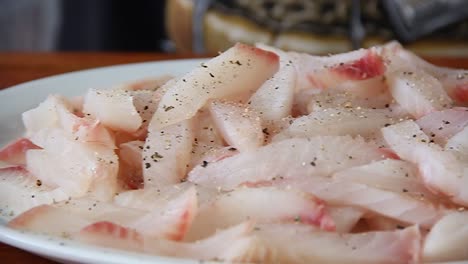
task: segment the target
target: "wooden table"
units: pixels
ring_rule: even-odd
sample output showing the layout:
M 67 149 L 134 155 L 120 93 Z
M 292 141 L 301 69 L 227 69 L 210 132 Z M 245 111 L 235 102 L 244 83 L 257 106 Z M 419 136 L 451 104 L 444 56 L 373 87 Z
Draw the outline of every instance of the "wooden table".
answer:
M 0 90 L 19 83 L 39 78 L 62 73 L 89 68 L 119 64 L 139 62 L 189 58 L 198 57 L 190 54 L 181 55 L 177 54 L 138 53 L 42 53 L 0 53 Z M 19 249 L 0 243 L 0 259 L 2 263 L 54 263 L 54 262 L 34 255 Z M 435 64 L 453 67 L 468 68 L 468 58 L 461 59 L 451 58 L 427 58 Z

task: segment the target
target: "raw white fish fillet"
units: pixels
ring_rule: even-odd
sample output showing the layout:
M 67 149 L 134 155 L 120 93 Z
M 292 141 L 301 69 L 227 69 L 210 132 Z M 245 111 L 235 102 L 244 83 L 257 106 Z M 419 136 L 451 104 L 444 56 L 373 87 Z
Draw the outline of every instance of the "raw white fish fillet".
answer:
M 124 188 L 129 189 L 140 189 L 143 185 L 143 176 L 142 169 L 143 165 L 142 158 L 142 152 L 144 145 L 144 141 L 128 141 L 130 142 L 123 143 L 119 145 L 118 158 L 119 156 L 119 173 L 118 178 L 121 184 Z
M 49 234 L 74 238 L 83 228 L 95 222 L 108 221 L 134 229 L 138 232 L 144 233 L 146 236 L 154 238 L 161 238 L 175 241 L 182 240 L 192 223 L 193 218 L 196 213 L 197 201 L 194 187 L 176 197 L 174 200 L 162 204 L 150 212 L 118 206 L 111 203 L 101 202 L 93 200 L 87 200 L 71 199 L 55 205 L 41 205 L 33 208 L 21 214 L 10 221 L 8 225 L 14 228 L 32 231 L 48 233 Z
M 320 200 L 311 195 L 295 190 L 282 190 L 274 187 L 252 188 L 241 187 L 231 192 L 220 194 L 211 201 L 200 205 L 200 210 L 193 223 L 193 227 L 189 232 L 187 239 L 193 241 L 211 235 L 218 229 L 222 229 L 249 220 L 261 223 L 288 222 L 300 222 L 305 224 L 314 225 L 325 230 L 331 231 L 335 230 L 335 225 L 332 218 L 328 215 L 326 207 Z M 275 206 L 266 206 L 266 204 L 270 204 Z
M 401 160 L 386 159 L 384 160 L 373 162 L 365 165 L 354 167 L 340 171 L 334 174 L 333 177 L 338 180 L 347 181 L 368 185 L 372 187 L 412 196 L 413 197 L 419 199 L 420 198 L 437 202 L 441 200 L 441 198 L 435 195 L 427 189 L 421 180 L 417 168 L 414 164 Z
M 113 148 L 115 147 L 114 138 L 111 132 L 98 120 L 86 116 L 80 117 L 82 113 L 74 107 L 72 102 L 63 97 L 55 95 L 51 95 L 36 108 L 27 111 L 22 114 L 23 123 L 26 129 L 26 137 L 38 146 L 43 147 L 47 138 L 47 131 L 51 129 L 62 129 L 66 135 L 80 142 L 102 144 Z
M 385 139 L 394 151 L 403 159 L 417 164 L 421 176 L 426 187 L 432 191 L 443 195 L 449 198 L 454 202 L 463 205 L 468 205 L 468 192 L 465 187 L 468 182 L 468 165 L 457 159 L 457 156 L 452 151 L 445 151 L 439 146 L 430 142 L 429 137 L 421 131 L 418 125 L 413 121 L 408 120 L 382 129 L 383 134 Z
M 348 206 L 327 206 L 327 211 L 333 220 L 335 224 L 336 228 L 336 232 L 341 233 L 347 233 L 351 232 L 360 219 L 364 216 L 365 210 L 359 208 Z
M 177 183 L 184 179 L 190 162 L 192 146 L 194 139 L 193 120 L 185 120 L 177 123 L 158 130 L 153 122 L 149 125 L 149 133 L 143 148 L 143 174 L 145 187 L 157 187 L 169 185 Z
M 458 156 L 458 158 L 462 160 L 462 162 L 468 163 L 468 126 L 464 126 L 466 127 L 461 131 L 456 134 L 451 138 L 448 140 L 446 145 L 445 146 L 445 150 L 449 151 L 453 151 L 454 154 Z
M 148 238 L 144 233 L 137 232 L 136 230 L 118 225 L 111 222 L 97 222 L 84 228 L 79 235 L 79 240 L 101 246 L 123 249 L 175 257 L 196 259 L 206 261 L 214 260 L 221 261 L 236 262 L 243 261 L 256 240 L 249 237 L 253 224 L 249 222 L 243 223 L 225 230 L 221 230 L 212 236 L 194 243 L 184 243 L 165 240 Z
M 83 111 L 95 118 L 114 130 L 119 130 L 127 132 L 135 132 L 142 124 L 142 119 L 136 109 L 134 103 L 133 97 L 129 92 L 117 90 L 100 90 L 90 89 L 85 97 Z
M 418 125 L 430 138 L 432 140 L 443 147 L 451 137 L 464 129 L 468 124 L 468 108 L 456 107 L 457 108 L 447 109 L 430 113 L 416 120 L 416 122 Z
M 146 188 L 135 190 L 131 190 L 119 193 L 114 198 L 114 203 L 120 206 L 149 211 L 163 204 L 174 199 L 184 192 L 195 186 L 197 191 L 197 199 L 199 204 L 203 204 L 213 199 L 219 192 L 219 191 L 215 189 L 199 186 L 187 181 L 185 182 L 167 186 L 163 186 L 160 188 Z
M 39 180 L 26 171 L 24 168 L 18 167 L 0 168 L 0 216 L 5 219 L 8 220 L 36 206 L 44 204 L 50 204 L 68 199 L 69 195 L 59 188 L 53 188 L 46 186 Z
M 420 255 L 419 257 L 421 236 L 417 225 L 403 230 L 377 232 L 370 232 L 351 234 L 343 234 L 328 232 L 321 232 L 314 229 L 296 225 L 280 225 L 276 226 L 266 225 L 258 225 L 254 230 L 254 234 L 258 236 L 264 245 L 264 248 L 260 247 L 256 261 L 262 263 L 373 263 L 419 263 Z M 268 254 L 264 253 L 266 247 Z
M 276 53 L 279 57 L 280 68 L 276 74 L 265 82 L 252 96 L 249 101 L 249 106 L 259 114 L 265 126 L 272 130 L 274 129 L 275 123 L 281 121 L 281 119 L 291 115 L 294 94 L 297 76 L 296 70 L 291 59 L 289 57 L 287 53 L 278 49 L 266 46 L 267 45 L 257 44 L 257 47 Z
M 51 187 L 59 187 L 68 194 L 73 197 L 81 197 L 85 195 L 90 195 L 99 200 L 109 200 L 113 197 L 117 190 L 118 159 L 114 149 L 100 144 L 85 143 L 69 138 L 63 130 L 57 129 L 53 129 L 47 130 L 43 129 L 44 137 L 43 149 L 34 149 L 28 150 L 26 154 L 27 170 L 45 184 Z
M 468 236 L 468 213 L 464 212 L 455 212 L 444 217 L 437 222 L 426 237 L 424 242 L 423 253 L 423 258 L 425 262 L 459 261 L 468 259 L 468 252 L 467 248 Z
M 278 58 L 276 54 L 242 44 L 237 44 L 223 53 L 198 67 L 176 81 L 163 96 L 160 102 L 152 121 L 158 129 L 171 125 L 190 118 L 194 116 L 200 108 L 204 106 L 209 99 L 217 99 L 245 93 L 253 93 L 269 78 L 275 74 L 279 67 Z
M 423 199 L 411 197 L 400 192 L 392 192 L 376 188 L 363 184 L 315 176 L 298 176 L 290 179 L 272 181 L 262 184 L 286 188 L 296 189 L 313 194 L 327 203 L 333 205 L 344 205 L 353 206 L 406 223 L 419 225 L 423 227 L 430 227 L 444 215 L 449 212 L 443 205 L 431 202 Z
M 287 138 L 300 137 L 327 136 L 342 136 L 346 135 L 357 136 L 361 136 L 368 139 L 374 139 L 381 136 L 380 128 L 399 122 L 405 118 L 395 115 L 387 109 L 343 108 L 332 108 L 330 109 L 323 109 L 319 111 L 313 112 L 306 116 L 299 117 L 294 120 L 291 125 L 273 138 L 273 141 L 275 141 Z
M 293 138 L 275 142 L 252 151 L 243 153 L 214 162 L 195 167 L 189 174 L 189 180 L 204 186 L 229 190 L 243 183 L 250 182 L 266 181 L 276 179 L 293 177 L 298 174 L 315 175 L 321 175 L 326 176 L 340 170 L 385 158 L 385 153 L 371 144 L 364 142 L 362 138 L 353 139 L 349 136 L 322 136 L 309 138 Z
M 318 94 L 311 95 L 307 103 L 307 113 L 315 112 L 330 108 L 358 108 L 356 107 L 365 108 L 378 109 L 389 108 L 392 103 L 393 98 L 386 87 L 382 90 L 376 89 L 368 89 L 364 91 L 359 91 L 360 86 L 356 83 L 355 87 L 337 87 L 341 89 L 329 89 Z
M 417 68 L 421 69 L 430 74 L 440 81 L 446 91 L 451 97 L 452 99 L 461 104 L 467 106 L 468 100 L 468 71 L 463 69 L 456 69 L 438 66 L 437 66 L 426 61 L 410 51 L 403 48 L 399 43 L 393 41 L 383 46 L 386 53 L 385 57 L 391 61 L 396 55 L 399 59 L 403 60 L 405 65 L 412 65 Z
M 215 126 L 228 144 L 242 152 L 255 149 L 263 145 L 264 137 L 262 130 L 261 120 L 258 113 L 242 104 L 237 104 L 228 102 L 214 101 L 210 103 L 209 107 Z
M 190 170 L 197 165 L 201 164 L 205 161 L 212 161 L 225 156 L 229 156 L 237 153 L 237 149 L 232 147 L 225 147 L 226 144 L 220 132 L 217 128 L 208 107 L 205 107 L 200 110 L 194 118 L 197 122 L 194 122 L 194 139 L 191 154 L 191 158 L 188 170 Z M 231 152 L 227 150 L 231 148 Z
M 441 84 L 437 79 L 423 71 L 409 67 L 405 68 L 398 67 L 397 70 L 393 70 L 386 73 L 386 76 L 390 91 L 393 97 L 398 104 L 415 118 L 419 118 L 434 111 L 441 110 L 452 105 L 452 101 L 443 88 Z

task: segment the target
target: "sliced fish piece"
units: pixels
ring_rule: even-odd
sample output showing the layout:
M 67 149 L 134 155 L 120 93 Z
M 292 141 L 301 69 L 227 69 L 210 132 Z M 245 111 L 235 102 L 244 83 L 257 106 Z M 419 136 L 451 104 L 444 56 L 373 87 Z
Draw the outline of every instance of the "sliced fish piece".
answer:
M 403 68 L 399 66 L 394 66 L 398 69 L 389 71 L 386 76 L 390 91 L 393 97 L 398 104 L 415 118 L 419 118 L 434 111 L 442 110 L 451 106 L 452 104 L 452 100 L 447 94 L 442 85 L 436 78 L 421 70 L 409 67 L 407 68 Z
M 429 137 L 421 131 L 418 125 L 413 121 L 408 120 L 382 129 L 383 134 L 385 139 L 393 150 L 403 159 L 411 162 L 417 164 L 422 179 L 427 188 L 436 193 L 446 196 L 454 202 L 463 205 L 468 205 L 468 192 L 464 187 L 468 182 L 468 166 L 457 158 L 453 152 L 445 151 L 439 146 L 430 142 Z
M 261 223 L 282 222 L 298 222 L 317 226 L 325 230 L 331 231 L 335 230 L 335 225 L 332 218 L 327 212 L 324 204 L 318 199 L 313 196 L 294 190 L 282 190 L 274 187 L 252 188 L 248 188 L 242 187 L 231 192 L 223 193 L 216 197 L 213 201 L 200 205 L 200 210 L 194 221 L 193 226 L 187 237 L 187 241 L 194 241 L 212 234 L 218 229 L 222 229 L 249 220 Z M 276 206 L 264 206 L 267 204 L 273 204 Z
M 385 153 L 373 145 L 367 143 L 361 138 L 354 139 L 349 136 L 319 136 L 321 137 L 287 139 L 269 144 L 254 151 L 246 152 L 214 162 L 195 167 L 189 174 L 189 180 L 200 185 L 204 186 L 229 190 L 245 182 L 253 182 L 292 177 L 300 173 L 310 175 L 322 175 L 326 176 L 340 170 L 385 158 Z
M 194 140 L 193 120 L 185 120 L 162 129 L 157 129 L 152 121 L 149 127 L 149 134 L 145 142 L 143 149 L 143 174 L 145 187 L 159 187 L 178 183 L 185 178 L 187 169 L 191 158 L 192 144 Z
M 276 74 L 265 82 L 252 96 L 249 101 L 249 106 L 259 114 L 264 126 L 272 130 L 277 126 L 275 123 L 279 122 L 283 119 L 291 115 L 294 93 L 296 85 L 297 73 L 292 61 L 289 57 L 287 53 L 275 48 L 260 44 L 256 44 L 257 47 L 276 53 L 279 57 L 280 68 Z
M 34 207 L 45 204 L 50 204 L 68 199 L 69 195 L 59 188 L 52 188 L 45 185 L 38 179 L 33 176 L 22 167 L 10 167 L 0 169 L 0 216 L 4 219 L 8 220 Z
M 330 232 L 322 232 L 309 228 L 303 226 L 285 225 L 270 226 L 266 225 L 260 225 L 255 227 L 253 233 L 259 237 L 264 244 L 264 247 L 259 247 L 257 258 L 255 260 L 261 263 L 380 263 L 417 263 L 420 261 L 421 241 L 421 235 L 417 226 L 410 227 L 403 230 L 376 232 L 368 232 L 353 234 L 342 234 Z M 263 253 L 266 249 L 267 253 Z
M 257 90 L 266 80 L 274 75 L 279 67 L 279 60 L 277 54 L 242 44 L 237 44 L 220 55 L 203 64 L 176 81 L 163 96 L 160 102 L 152 121 L 156 128 L 160 129 L 165 127 L 193 117 L 199 109 L 203 107 L 209 99 L 218 99 L 245 93 L 251 94 Z
M 291 125 L 273 138 L 273 141 L 275 141 L 287 138 L 300 137 L 327 136 L 342 136 L 346 135 L 357 136 L 361 136 L 367 139 L 373 139 L 381 137 L 380 128 L 396 123 L 406 118 L 395 115 L 387 109 L 368 109 L 360 108 L 334 108 L 315 111 L 306 116 L 299 117 L 294 120 Z
M 444 146 L 450 138 L 465 128 L 468 124 L 468 108 L 456 107 L 457 108 L 448 109 L 440 111 L 433 112 L 422 117 L 415 121 L 418 125 L 430 138 L 432 140 L 439 145 Z
M 258 113 L 242 104 L 236 104 L 228 102 L 217 101 L 213 101 L 209 107 L 214 123 L 227 143 L 241 152 L 255 149 L 263 145 L 264 137 L 262 130 L 261 120 Z
M 398 193 L 399 192 L 413 197 L 417 199 L 421 198 L 437 202 L 444 198 L 436 195 L 429 191 L 421 180 L 419 174 L 417 166 L 406 161 L 400 160 L 388 159 L 374 162 L 365 165 L 354 167 L 337 172 L 333 176 L 335 179 L 369 185 L 369 186 Z
M 466 248 L 468 237 L 468 213 L 464 212 L 455 212 L 444 217 L 437 222 L 425 238 L 423 250 L 423 260 L 426 262 L 460 261 L 464 260 L 464 261 L 468 260 L 468 252 Z
M 135 132 L 142 124 L 142 119 L 135 107 L 133 96 L 128 92 L 116 90 L 100 90 L 90 89 L 85 97 L 83 109 L 84 113 L 89 114 L 93 117 L 99 120 L 104 124 L 114 130 L 129 132 Z
M 184 243 L 158 239 L 149 238 L 142 233 L 136 231 L 111 222 L 95 222 L 94 223 L 82 229 L 78 237 L 79 240 L 101 246 L 142 252 L 166 256 L 197 259 L 205 261 L 215 260 L 220 261 L 238 262 L 243 260 L 248 256 L 249 250 L 256 241 L 248 236 L 251 231 L 252 223 L 243 223 L 225 230 L 221 230 L 212 236 L 194 243 Z

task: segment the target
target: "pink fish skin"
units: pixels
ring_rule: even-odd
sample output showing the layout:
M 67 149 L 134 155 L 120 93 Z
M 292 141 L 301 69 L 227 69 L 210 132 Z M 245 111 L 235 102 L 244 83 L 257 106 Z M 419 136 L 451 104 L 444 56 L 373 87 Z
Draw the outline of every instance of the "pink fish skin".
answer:
M 0 161 L 3 161 L 9 164 L 18 165 L 25 165 L 26 161 L 26 152 L 30 149 L 40 149 L 40 147 L 36 145 L 26 138 L 20 138 L 7 145 L 0 150 Z

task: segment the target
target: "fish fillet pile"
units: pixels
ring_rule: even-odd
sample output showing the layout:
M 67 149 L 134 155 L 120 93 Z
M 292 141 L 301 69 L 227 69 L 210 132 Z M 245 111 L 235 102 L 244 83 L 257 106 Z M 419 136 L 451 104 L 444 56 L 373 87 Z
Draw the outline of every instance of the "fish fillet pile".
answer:
M 0 212 L 11 228 L 49 234 L 106 247 L 181 258 L 247 263 L 427 263 L 468 260 L 468 148 L 468 71 L 438 67 L 419 58 L 394 41 L 385 45 L 324 57 L 283 51 L 260 44 L 255 47 L 239 44 L 200 65 L 183 76 L 165 76 L 128 83 L 102 90 L 90 89 L 83 97 L 73 98 L 51 95 L 35 108 L 22 114 L 26 134 L 0 150 Z

